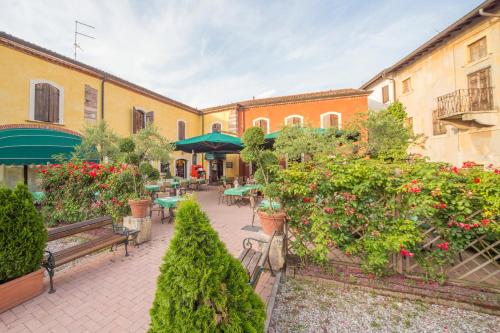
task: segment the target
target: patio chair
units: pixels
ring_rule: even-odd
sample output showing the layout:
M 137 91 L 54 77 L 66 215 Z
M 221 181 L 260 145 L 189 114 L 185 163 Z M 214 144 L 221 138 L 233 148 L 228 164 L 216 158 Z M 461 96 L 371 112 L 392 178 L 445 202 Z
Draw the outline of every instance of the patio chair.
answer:
M 253 212 L 252 217 L 252 221 L 251 226 L 254 227 L 254 224 L 255 216 L 261 200 L 258 195 L 254 194 L 249 196 L 250 206 Z
M 218 203 L 220 206 L 221 202 L 224 203 L 224 200 L 225 198 L 227 203 L 228 197 L 224 195 L 224 192 L 226 188 L 224 185 L 220 185 L 219 184 L 218 189 L 219 196 Z
M 153 212 L 157 212 L 159 217 L 163 210 L 163 207 L 158 204 L 154 203 L 154 201 L 153 200 L 150 210 L 150 217 L 152 217 L 153 213 Z M 157 194 L 157 198 L 159 198 L 168 197 L 169 195 L 168 193 L 162 192 L 158 192 Z

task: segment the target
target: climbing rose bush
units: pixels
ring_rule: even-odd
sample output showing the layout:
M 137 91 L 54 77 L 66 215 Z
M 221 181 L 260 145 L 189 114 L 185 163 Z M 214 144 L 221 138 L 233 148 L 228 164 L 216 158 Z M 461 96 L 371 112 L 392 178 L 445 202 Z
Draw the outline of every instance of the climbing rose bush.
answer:
M 42 206 L 42 213 L 46 223 L 50 226 L 62 223 L 73 223 L 94 217 L 108 214 L 117 219 L 129 214 L 128 199 L 133 193 L 133 182 L 134 172 L 125 164 L 104 164 L 82 161 L 71 161 L 66 163 L 37 167 L 36 172 L 40 174 L 41 187 L 45 194 Z
M 322 158 L 305 163 L 294 163 L 287 169 L 279 170 L 277 181 L 280 185 L 280 199 L 288 216 L 289 227 L 295 237 L 291 244 L 296 255 L 303 260 L 312 260 L 318 263 L 327 263 L 330 251 L 341 250 L 347 255 L 356 255 L 360 257 L 365 271 L 379 275 L 387 274 L 390 255 L 396 254 L 416 260 L 430 278 L 444 278 L 441 268 L 458 260 L 458 254 L 466 248 L 471 241 L 484 235 L 484 244 L 489 244 L 498 239 L 500 232 L 498 224 L 500 212 L 500 171 L 492 166 L 484 168 L 468 161 L 460 168 L 441 163 L 429 163 L 423 160 L 393 164 L 389 164 L 378 160 L 352 159 L 336 158 Z

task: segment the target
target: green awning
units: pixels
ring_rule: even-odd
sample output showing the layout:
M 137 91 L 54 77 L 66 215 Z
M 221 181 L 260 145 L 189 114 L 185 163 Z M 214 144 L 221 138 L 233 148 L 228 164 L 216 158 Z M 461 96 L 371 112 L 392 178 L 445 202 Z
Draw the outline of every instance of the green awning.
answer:
M 240 138 L 233 136 L 216 132 L 215 132 L 204 135 L 198 136 L 183 140 L 177 141 L 175 144 L 177 150 L 183 151 L 189 153 L 193 152 L 198 153 L 214 152 L 225 153 L 237 153 L 243 148 L 243 144 Z
M 36 164 L 57 163 L 53 155 L 61 155 L 70 158 L 75 146 L 81 144 L 81 138 L 76 135 L 51 129 L 37 128 L 12 128 L 0 130 L 0 164 L 13 165 L 25 165 Z

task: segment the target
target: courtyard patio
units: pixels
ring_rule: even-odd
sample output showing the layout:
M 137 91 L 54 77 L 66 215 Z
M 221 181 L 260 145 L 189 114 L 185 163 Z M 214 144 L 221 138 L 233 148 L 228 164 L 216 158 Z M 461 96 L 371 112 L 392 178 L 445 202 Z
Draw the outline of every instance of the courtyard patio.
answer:
M 39 296 L 0 315 L 0 332 L 144 332 L 148 329 L 150 317 L 149 310 L 153 301 L 160 264 L 173 234 L 174 224 L 162 224 L 158 215 L 153 214 L 153 239 L 136 247 L 129 247 L 129 257 L 124 257 L 124 250 L 121 246 L 114 252 L 104 251 L 80 259 L 57 271 L 55 277 L 55 287 L 57 291 L 53 294 L 45 292 Z M 252 210 L 247 206 L 240 207 L 218 204 L 217 188 L 209 187 L 208 191 L 195 192 L 195 196 L 210 219 L 212 225 L 226 245 L 230 253 L 237 257 L 242 248 L 243 238 L 254 236 L 254 232 L 242 230 L 244 226 L 250 224 L 252 219 Z M 256 291 L 267 304 L 275 279 L 266 271 L 257 284 Z M 44 282 L 48 284 L 47 277 Z

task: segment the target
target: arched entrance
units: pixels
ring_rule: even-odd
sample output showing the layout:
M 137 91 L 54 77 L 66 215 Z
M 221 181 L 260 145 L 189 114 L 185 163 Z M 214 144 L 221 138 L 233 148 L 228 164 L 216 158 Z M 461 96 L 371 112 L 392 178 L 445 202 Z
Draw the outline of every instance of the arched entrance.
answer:
M 183 178 L 187 178 L 188 172 L 188 161 L 185 159 L 180 158 L 175 160 L 175 176 L 178 177 Z

